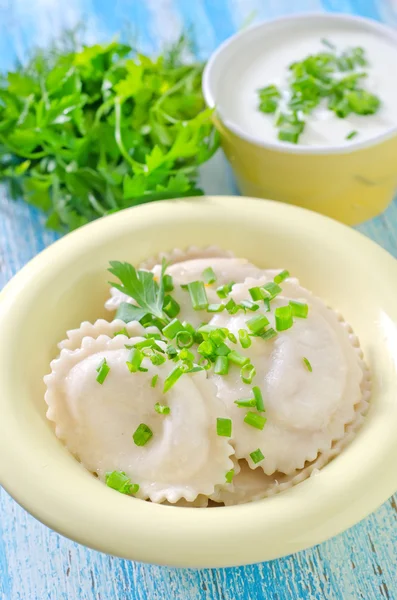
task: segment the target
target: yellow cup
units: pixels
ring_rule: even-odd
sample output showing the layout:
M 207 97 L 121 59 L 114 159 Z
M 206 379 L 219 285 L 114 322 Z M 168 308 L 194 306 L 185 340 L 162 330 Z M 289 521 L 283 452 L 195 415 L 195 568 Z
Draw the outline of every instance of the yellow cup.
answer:
M 240 189 L 243 195 L 277 200 L 311 209 L 350 225 L 358 224 L 383 212 L 391 201 L 397 188 L 397 126 L 369 140 L 352 142 L 338 146 L 306 146 L 264 141 L 249 134 L 230 119 L 217 104 L 217 93 L 225 69 L 233 69 L 238 56 L 252 52 L 252 41 L 258 49 L 258 39 L 269 39 L 269 32 L 277 36 L 277 30 L 288 28 L 295 31 L 301 25 L 321 28 L 325 22 L 336 28 L 349 26 L 389 38 L 397 45 L 397 37 L 394 31 L 367 19 L 342 15 L 312 14 L 284 18 L 266 22 L 230 38 L 213 55 L 207 65 L 203 79 L 203 90 L 208 106 L 217 108 L 215 123 L 221 134 L 223 148 L 232 166 Z

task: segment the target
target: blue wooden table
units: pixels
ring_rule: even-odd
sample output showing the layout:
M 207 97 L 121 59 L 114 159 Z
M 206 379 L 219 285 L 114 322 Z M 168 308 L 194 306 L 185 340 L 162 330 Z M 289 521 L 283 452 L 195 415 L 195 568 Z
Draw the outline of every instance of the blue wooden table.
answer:
M 329 600 L 368 600 L 397 599 L 397 497 L 392 498 L 365 520 L 343 534 L 317 547 L 290 557 L 249 567 L 193 571 L 138 564 L 94 552 L 61 537 L 32 518 L 2 490 L 0 496 L 0 600 L 253 600 L 257 599 L 284 600 L 324 599 Z M 69 0 L 65 3 L 54 0 L 1 0 L 0 5 L 0 70 L 9 67 L 16 56 L 23 60 L 29 47 L 34 44 L 50 42 L 65 27 L 71 27 L 82 21 L 86 24 L 86 41 L 105 40 L 121 29 L 127 29 L 139 39 L 143 51 L 154 51 L 166 42 L 173 41 L 185 27 L 195 32 L 197 53 L 204 59 L 222 41 L 247 23 L 295 12 L 325 10 L 360 14 L 397 26 L 397 0 Z M 42 215 L 25 205 L 10 201 L 0 189 L 0 287 L 32 257 L 56 239 L 56 235 L 44 229 Z M 396 202 L 385 214 L 358 228 L 397 257 L 397 206 Z M 234 187 L 223 159 L 220 155 L 205 176 L 207 193 L 233 193 Z

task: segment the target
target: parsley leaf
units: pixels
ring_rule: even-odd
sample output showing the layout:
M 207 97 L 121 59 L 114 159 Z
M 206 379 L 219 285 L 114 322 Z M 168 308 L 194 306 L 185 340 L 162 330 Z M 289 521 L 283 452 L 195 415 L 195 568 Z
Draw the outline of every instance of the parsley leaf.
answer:
M 134 320 L 140 320 L 148 314 L 158 319 L 167 321 L 168 319 L 163 311 L 164 295 L 164 276 L 166 268 L 166 262 L 163 260 L 159 283 L 158 285 L 155 280 L 152 272 L 140 270 L 137 271 L 132 265 L 126 262 L 110 261 L 111 267 L 107 270 L 119 279 L 121 283 L 108 282 L 114 287 L 123 293 L 129 296 L 135 301 L 137 306 L 131 305 L 123 302 L 116 316 L 127 322 Z
M 115 42 L 81 47 L 72 31 L 58 47 L 37 51 L 25 66 L 19 66 L 2 79 L 0 87 L 0 180 L 7 184 L 12 199 L 22 198 L 48 214 L 46 226 L 62 232 L 75 229 L 88 222 L 124 208 L 148 202 L 204 194 L 197 184 L 199 166 L 215 153 L 219 145 L 219 136 L 212 124 L 212 111 L 206 109 L 201 88 L 203 63 L 191 61 L 189 65 L 182 58 L 189 42 L 183 37 L 156 59 L 143 55 L 130 46 Z

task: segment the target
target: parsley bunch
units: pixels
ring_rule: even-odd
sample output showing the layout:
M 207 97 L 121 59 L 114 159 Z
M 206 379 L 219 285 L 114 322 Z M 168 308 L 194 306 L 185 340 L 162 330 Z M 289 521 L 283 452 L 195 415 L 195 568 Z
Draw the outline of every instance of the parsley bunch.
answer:
M 48 213 L 47 227 L 61 231 L 72 230 L 94 219 L 130 206 L 161 199 L 203 194 L 197 186 L 198 167 L 213 155 L 219 145 L 218 136 L 212 125 L 211 111 L 206 109 L 201 91 L 202 63 L 184 64 L 181 59 L 184 45 L 183 40 L 156 59 L 145 56 L 116 41 L 109 44 L 88 46 L 79 51 L 68 49 L 61 52 L 37 52 L 26 67 L 19 67 L 0 81 L 0 179 L 7 183 L 12 197 L 20 197 Z

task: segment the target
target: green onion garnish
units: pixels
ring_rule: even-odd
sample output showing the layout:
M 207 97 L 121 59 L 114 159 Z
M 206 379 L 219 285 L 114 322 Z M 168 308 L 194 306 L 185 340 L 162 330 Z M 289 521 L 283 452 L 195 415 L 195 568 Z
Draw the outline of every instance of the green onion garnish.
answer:
M 270 302 L 269 298 L 264 298 L 263 303 L 264 301 L 265 311 L 266 312 L 270 312 Z
M 177 366 L 169 373 L 164 382 L 163 391 L 163 393 L 165 393 L 177 382 L 179 378 L 183 375 L 184 371 L 181 367 L 182 366 Z
M 163 277 L 163 282 L 164 292 L 169 292 L 173 291 L 174 287 L 173 283 L 173 279 L 171 275 L 167 274 L 166 273 Z
M 136 373 L 141 365 L 141 364 L 144 357 L 143 353 L 138 349 L 134 347 L 130 351 L 128 358 L 126 362 L 128 368 L 131 373 Z
M 133 439 L 134 443 L 138 446 L 143 446 L 150 440 L 153 435 L 153 433 L 149 427 L 145 424 L 141 423 L 136 430 L 133 435 Z
M 227 357 L 229 361 L 230 362 L 237 365 L 241 367 L 249 363 L 250 359 L 247 357 L 245 357 L 233 349 L 228 355 L 228 357 Z
M 189 351 L 187 347 L 184 348 L 183 347 L 179 353 L 179 359 L 183 361 L 192 362 L 196 359 L 195 358 L 194 354 L 190 351 Z
M 258 449 L 250 453 L 250 456 L 254 464 L 256 464 L 260 462 L 265 458 L 263 454 L 259 448 Z
M 258 107 L 261 112 L 268 113 L 274 113 L 278 106 L 279 100 L 281 97 L 281 93 L 275 85 L 270 85 L 265 87 L 258 90 L 258 93 L 260 101 Z
M 238 332 L 240 344 L 245 349 L 251 346 L 251 340 L 246 329 L 240 329 Z
M 176 344 L 180 349 L 185 348 L 190 348 L 194 343 L 194 337 L 190 332 L 186 331 L 179 331 L 176 335 L 175 340 Z
M 202 274 L 204 281 L 207 284 L 213 284 L 216 280 L 217 279 L 215 273 L 211 267 L 209 267 L 205 269 Z
M 210 370 L 212 365 L 211 361 L 207 358 L 205 357 L 201 357 L 198 362 L 199 366 L 205 370 Z
M 254 398 L 250 398 L 246 399 L 242 399 L 234 401 L 234 402 L 238 407 L 243 408 L 255 407 L 256 405 L 256 399 Z
M 239 305 L 231 298 L 232 299 L 229 299 L 225 306 L 225 309 L 232 315 L 237 313 L 240 309 Z
M 262 287 L 267 293 L 269 296 L 269 300 L 271 300 L 276 297 L 276 296 L 282 292 L 282 289 L 277 283 L 273 282 L 269 282 L 262 286 Z
M 115 471 L 106 473 L 105 478 L 106 485 L 111 488 L 121 493 L 130 495 L 139 492 L 139 484 L 133 484 L 124 471 Z
M 114 337 L 115 337 L 119 335 L 124 335 L 128 337 L 129 337 L 129 334 L 126 328 L 124 326 L 124 328 L 114 333 Z
M 231 419 L 225 418 L 217 418 L 217 434 L 218 436 L 231 437 L 232 431 L 232 423 Z
M 216 356 L 228 356 L 231 351 L 231 350 L 226 344 L 222 343 L 220 344 L 218 344 L 215 351 Z
M 201 281 L 196 281 L 188 284 L 188 289 L 190 296 L 192 304 L 194 310 L 205 310 L 208 306 L 208 300 L 206 292 L 204 283 Z
M 260 337 L 264 340 L 266 341 L 271 339 L 277 336 L 277 332 L 272 328 L 268 328 L 264 333 L 260 334 Z
M 149 358 L 151 362 L 154 366 L 158 366 L 162 364 L 166 361 L 166 358 L 158 353 L 153 353 L 153 354 L 149 356 Z
M 246 384 L 251 384 L 254 377 L 255 377 L 256 373 L 255 367 L 250 363 L 247 364 L 242 366 L 240 373 L 241 380 Z
M 251 288 L 248 290 L 250 294 L 253 301 L 263 300 L 263 295 L 260 288 L 258 287 L 253 287 L 255 288 Z
M 162 332 L 164 336 L 170 340 L 174 339 L 178 333 L 184 330 L 182 323 L 176 318 L 175 318 L 163 328 Z
M 218 313 L 222 312 L 225 308 L 225 305 L 221 303 L 217 304 L 209 304 L 207 308 L 207 312 L 212 313 Z
M 170 414 L 170 407 L 165 405 L 162 405 L 158 402 L 157 402 L 154 407 L 156 412 L 159 414 L 166 414 L 164 415 Z
M 174 298 L 169 295 L 167 295 L 164 299 L 163 306 L 163 310 L 166 315 L 170 318 L 172 319 L 178 315 L 180 311 L 180 306 L 176 300 Z
M 250 411 L 248 412 L 247 412 L 244 418 L 244 422 L 253 427 L 260 430 L 263 430 L 267 420 L 266 418 L 259 414 L 251 411 Z
M 245 309 L 247 309 L 254 312 L 255 311 L 259 309 L 259 305 L 255 303 L 250 300 L 243 300 L 240 302 L 240 306 Z
M 278 284 L 282 282 L 290 276 L 289 272 L 286 270 L 284 270 L 282 271 L 274 277 L 274 281 L 277 285 Z
M 231 282 L 229 283 L 224 285 L 217 288 L 216 291 L 216 292 L 220 299 L 225 299 L 231 291 L 232 288 L 235 282 Z
M 230 484 L 232 481 L 235 474 L 235 470 L 233 469 L 232 469 L 228 471 L 225 476 L 226 482 L 228 484 Z
M 151 382 L 151 387 L 154 388 L 156 386 L 159 376 L 158 374 L 157 374 L 153 376 Z
M 227 357 L 228 356 L 217 356 L 214 367 L 214 373 L 220 375 L 226 375 L 228 374 L 229 366 L 229 361 Z
M 304 303 L 301 303 L 296 301 L 290 300 L 289 303 L 290 306 L 292 311 L 292 316 L 295 317 L 303 318 L 307 318 L 308 314 L 308 305 Z
M 215 343 L 211 340 L 210 339 L 206 339 L 198 346 L 197 351 L 201 356 L 211 359 L 211 358 L 215 357 L 216 353 L 216 347 Z
M 228 332 L 227 336 L 229 341 L 230 341 L 235 344 L 237 344 L 237 339 L 235 335 L 231 332 Z
M 256 407 L 259 413 L 260 412 L 265 412 L 265 409 L 262 394 L 260 389 L 258 386 L 254 386 L 252 389 L 254 396 Z
M 275 319 L 276 327 L 277 331 L 283 331 L 289 329 L 293 324 L 292 310 L 290 306 L 277 307 L 275 310 Z
M 352 139 L 358 135 L 358 131 L 354 130 L 352 131 L 348 134 L 346 135 L 346 139 L 348 140 Z
M 255 335 L 259 334 L 269 323 L 269 321 L 266 316 L 262 315 L 255 315 L 255 316 L 249 319 L 246 323 L 251 332 Z
M 211 340 L 213 342 L 218 346 L 223 343 L 227 336 L 225 332 L 221 329 L 216 329 L 214 330 L 209 332 L 209 337 Z
M 305 357 L 303 357 L 303 361 L 307 368 L 309 372 L 312 372 L 312 366 L 309 360 Z
M 107 363 L 106 358 L 104 358 L 99 365 L 96 370 L 98 374 L 96 378 L 97 382 L 102 385 L 104 382 L 110 370 L 110 368 L 108 364 Z

